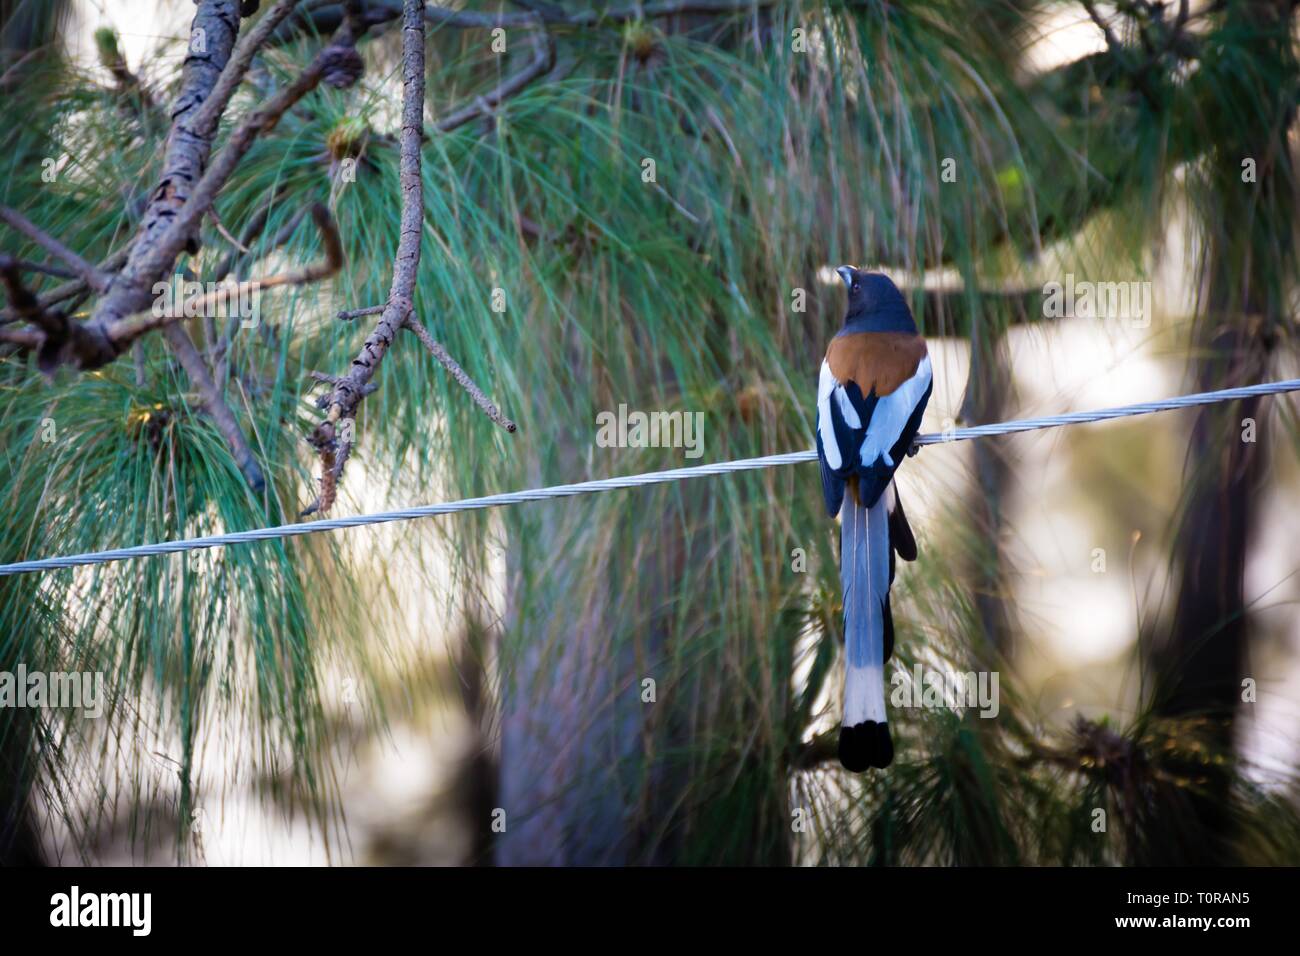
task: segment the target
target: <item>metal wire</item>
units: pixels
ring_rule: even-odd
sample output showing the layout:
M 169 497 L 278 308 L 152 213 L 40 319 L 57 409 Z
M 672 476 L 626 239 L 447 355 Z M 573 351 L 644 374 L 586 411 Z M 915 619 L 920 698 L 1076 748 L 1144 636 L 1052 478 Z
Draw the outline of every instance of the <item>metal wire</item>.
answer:
M 287 525 L 0 565 L 0 576 L 102 564 L 138 558 L 298 536 L 413 519 L 575 496 L 815 461 L 816 450 L 810 450 L 525 490 L 370 514 Z M 1098 410 L 988 424 L 919 435 L 913 445 L 921 446 L 1148 414 L 1168 410 L 1300 390 L 1300 378 L 1282 381 L 1180 396 L 1156 401 Z

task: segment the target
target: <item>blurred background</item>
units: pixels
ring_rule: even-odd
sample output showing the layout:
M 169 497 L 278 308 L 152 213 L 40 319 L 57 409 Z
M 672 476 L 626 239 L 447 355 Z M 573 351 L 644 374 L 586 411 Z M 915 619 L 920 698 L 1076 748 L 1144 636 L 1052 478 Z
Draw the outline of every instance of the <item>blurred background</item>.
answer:
M 100 721 L 61 711 L 0 710 L 0 859 L 8 862 L 209 864 L 1275 864 L 1300 862 L 1300 555 L 1296 399 L 1285 396 L 923 449 L 898 480 L 921 551 L 895 582 L 896 667 L 999 673 L 999 715 L 947 708 L 891 711 L 898 756 L 889 771 L 855 777 L 834 760 L 842 675 L 837 533 L 809 465 L 95 568 L 0 579 L 0 670 L 102 670 L 112 700 Z M 817 366 L 844 312 L 838 263 L 887 271 L 903 289 L 930 344 L 936 382 L 922 430 L 1096 408 L 1296 376 L 1296 17 L 1291 3 L 865 2 L 607 3 L 595 3 L 430 5 L 424 170 L 427 214 L 416 311 L 520 429 L 497 430 L 422 350 L 394 348 L 358 421 L 358 444 L 331 516 L 692 464 L 679 449 L 598 447 L 595 416 L 619 407 L 704 413 L 704 463 L 811 447 Z M 208 277 L 259 213 L 266 225 L 234 259 L 240 278 L 320 258 L 319 236 L 295 215 L 315 199 L 329 204 L 343 237 L 348 265 L 326 284 L 262 294 L 260 327 L 239 331 L 214 363 L 270 482 L 251 492 L 162 342 L 147 339 L 140 378 L 127 357 L 97 372 L 44 379 L 24 355 L 4 351 L 0 372 L 0 562 L 290 522 L 313 497 L 314 369 L 344 370 L 369 327 L 334 313 L 384 301 L 397 234 L 398 32 L 394 19 L 364 38 L 365 77 L 352 90 L 317 89 L 256 145 L 225 190 L 186 269 Z M 0 0 L 4 202 L 95 262 L 130 237 L 158 167 L 195 5 L 187 0 Z M 230 114 L 244 115 L 295 74 L 337 25 L 341 4 L 304 1 L 259 58 Z M 1050 310 L 1048 285 L 1137 282 L 1130 308 Z M 438 122 L 538 59 L 549 65 L 483 117 L 447 131 Z M 505 52 L 468 12 L 536 15 L 505 30 Z M 4 250 L 35 259 L 40 250 L 6 230 Z M 198 318 L 190 333 L 211 358 L 215 332 Z

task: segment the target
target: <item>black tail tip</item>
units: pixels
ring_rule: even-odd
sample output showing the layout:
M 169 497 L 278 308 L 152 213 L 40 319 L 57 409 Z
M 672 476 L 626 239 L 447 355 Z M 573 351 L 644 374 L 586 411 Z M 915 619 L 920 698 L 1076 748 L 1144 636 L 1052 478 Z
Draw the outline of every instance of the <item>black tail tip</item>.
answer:
M 893 760 L 893 746 L 887 723 L 868 720 L 853 726 L 843 726 L 840 731 L 838 753 L 841 764 L 851 772 L 863 772 L 870 768 L 886 768 Z

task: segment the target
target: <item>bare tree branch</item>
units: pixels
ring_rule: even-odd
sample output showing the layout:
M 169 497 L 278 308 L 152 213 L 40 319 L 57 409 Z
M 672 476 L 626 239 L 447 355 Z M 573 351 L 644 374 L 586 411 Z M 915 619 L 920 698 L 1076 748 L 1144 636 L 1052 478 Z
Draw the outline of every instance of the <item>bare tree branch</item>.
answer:
M 44 309 L 34 295 L 23 283 L 18 260 L 6 254 L 0 254 L 0 274 L 5 284 L 7 293 L 14 308 L 21 318 L 38 327 L 48 335 L 56 335 L 62 333 L 66 324 L 66 319 Z
M 0 254 L 0 274 L 14 310 L 18 317 L 30 323 L 40 332 L 36 335 L 11 332 L 4 337 L 6 343 L 28 347 L 36 351 L 38 367 L 47 374 L 64 361 L 69 351 L 103 354 L 112 347 L 107 341 L 98 339 L 95 333 L 81 324 L 70 320 L 64 312 L 44 306 L 24 284 L 16 260 L 6 254 Z
M 237 244 L 235 250 L 230 252 L 220 260 L 214 270 L 213 281 L 221 281 L 234 269 L 242 255 L 247 254 L 251 247 L 266 227 L 274 201 L 273 199 L 262 205 L 248 222 Z
M 283 88 L 238 126 L 161 233 L 152 238 L 142 235 L 121 277 L 97 305 L 92 321 L 107 325 L 144 309 L 150 304 L 152 284 L 166 275 L 220 191 L 260 134 L 272 130 L 285 113 L 323 80 L 346 86 L 359 76 L 359 56 L 355 51 L 353 31 L 345 25 L 326 48 L 321 50 L 293 83 Z
M 534 35 L 534 57 L 525 67 L 505 79 L 489 93 L 475 97 L 473 101 L 444 115 L 434 125 L 440 132 L 448 133 L 496 109 L 502 102 L 526 88 L 532 81 L 550 71 L 555 64 L 555 40 L 546 30 L 538 30 Z M 541 26 L 540 20 L 533 25 Z
M 19 258 L 13 258 L 14 263 L 21 271 L 35 272 L 59 278 L 69 279 L 78 277 L 74 270 L 47 263 L 41 263 Z
M 213 378 L 206 362 L 188 335 L 169 340 L 175 354 L 199 394 L 201 403 L 227 444 L 237 465 L 252 490 L 259 493 L 265 488 L 264 474 L 232 411 L 223 398 L 222 391 Z M 168 326 L 166 331 L 181 330 L 179 326 Z
M 0 343 L 14 347 L 21 351 L 35 351 L 40 347 L 44 340 L 43 336 L 38 332 L 32 329 L 0 329 Z
M 372 306 L 353 310 L 342 310 L 337 313 L 337 319 L 345 321 L 350 321 L 363 316 L 375 314 L 381 314 L 384 310 L 386 306 Z
M 351 369 L 336 389 L 330 406 L 351 415 L 358 401 L 360 388 L 371 378 L 413 306 L 413 296 L 420 257 L 424 207 L 423 202 L 420 147 L 423 124 L 424 85 L 424 27 L 421 2 L 406 0 L 407 9 L 403 27 L 403 103 L 400 145 L 400 185 L 403 199 L 399 239 L 389 297 L 379 320 L 364 344 Z
M 70 282 L 58 286 L 38 298 L 42 308 L 51 308 L 61 303 L 82 295 L 89 289 L 84 280 L 78 278 Z M 129 251 L 129 245 L 116 251 L 101 263 L 97 270 L 104 274 L 110 274 L 120 268 L 126 261 Z M 0 323 L 11 322 L 20 318 L 12 308 L 0 309 Z
M 434 358 L 440 362 L 453 378 L 470 396 L 492 421 L 513 433 L 517 428 L 516 424 L 502 414 L 494 403 L 490 401 L 477 385 L 441 344 L 436 341 L 422 323 L 415 319 L 412 315 L 409 315 L 402 326 L 414 334 Z
M 311 215 L 321 234 L 325 253 L 325 259 L 305 267 L 256 279 L 238 282 L 208 292 L 185 301 L 180 314 L 147 314 L 120 320 L 108 327 L 109 338 L 119 350 L 144 334 L 182 320 L 188 315 L 207 313 L 222 306 L 229 308 L 232 302 L 244 296 L 280 286 L 309 284 L 324 279 L 338 272 L 343 266 L 342 245 L 336 228 L 326 206 L 317 202 L 311 208 Z
M 423 0 L 405 0 L 402 36 L 403 96 L 400 142 L 399 177 L 402 199 L 399 239 L 389 297 L 382 313 L 347 374 L 334 386 L 327 403 L 327 419 L 315 428 L 310 440 L 322 458 L 321 490 L 316 506 L 307 510 L 327 511 L 333 503 L 336 486 L 348 449 L 341 455 L 334 425 L 341 418 L 352 419 L 363 396 L 362 389 L 368 384 L 413 307 L 413 297 L 420 258 L 424 213 L 421 144 L 424 115 L 425 77 Z M 350 445 L 350 432 L 342 436 L 345 445 Z
M 48 252 L 68 264 L 88 287 L 100 292 L 104 291 L 108 286 L 108 277 L 60 242 L 42 231 L 18 212 L 6 206 L 0 206 L 0 219 L 17 232 L 41 246 Z

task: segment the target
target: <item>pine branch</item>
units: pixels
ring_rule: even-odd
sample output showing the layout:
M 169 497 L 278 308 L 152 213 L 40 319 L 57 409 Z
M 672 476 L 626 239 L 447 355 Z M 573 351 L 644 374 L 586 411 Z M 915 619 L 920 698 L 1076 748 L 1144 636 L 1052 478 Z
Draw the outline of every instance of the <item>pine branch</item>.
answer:
M 108 287 L 108 277 L 62 243 L 42 231 L 18 212 L 6 206 L 0 206 L 0 220 L 19 233 L 39 245 L 52 255 L 68 264 L 86 285 L 96 291 L 102 292 Z
M 309 440 L 322 459 L 321 489 L 316 501 L 302 513 L 327 512 L 335 500 L 338 482 L 352 447 L 351 428 L 337 435 L 335 424 L 341 419 L 354 421 L 357 406 L 367 393 L 370 381 L 411 310 L 420 257 L 424 212 L 421 145 L 425 95 L 425 63 L 423 3 L 418 0 L 406 0 L 403 20 L 402 47 L 403 96 L 400 142 L 399 177 L 402 199 L 399 238 L 389 296 L 379 318 L 347 374 L 337 379 L 325 404 L 328 417 L 313 430 Z
M 430 354 L 439 361 L 457 383 L 461 386 L 492 421 L 512 433 L 517 430 L 516 424 L 504 416 L 440 343 L 435 340 L 425 326 L 409 314 L 402 327 L 413 333 Z
M 556 50 L 554 38 L 545 29 L 534 32 L 534 56 L 528 64 L 517 72 L 504 79 L 490 92 L 473 98 L 472 102 L 451 111 L 438 120 L 434 125 L 440 132 L 447 133 L 497 109 L 503 102 L 519 93 L 537 78 L 549 72 L 554 67 Z M 533 26 L 541 25 L 539 20 Z
M 316 202 L 310 209 L 311 216 L 320 232 L 325 253 L 325 259 L 302 268 L 235 283 L 208 292 L 185 301 L 179 315 L 168 311 L 158 314 L 149 314 L 122 319 L 108 327 L 109 338 L 120 351 L 133 341 L 152 331 L 177 322 L 189 315 L 208 312 L 252 294 L 272 288 L 313 283 L 332 276 L 342 268 L 344 258 L 340 238 L 332 218 L 324 205 Z

